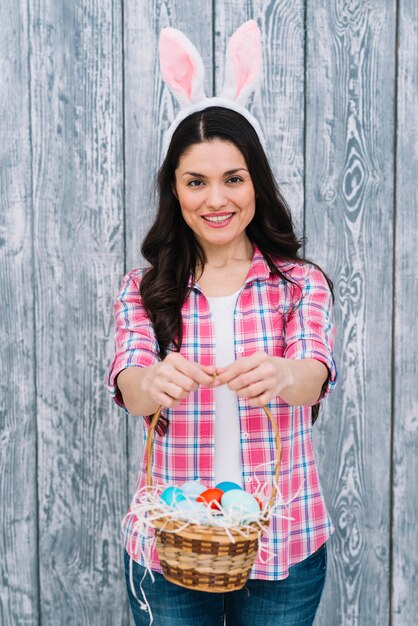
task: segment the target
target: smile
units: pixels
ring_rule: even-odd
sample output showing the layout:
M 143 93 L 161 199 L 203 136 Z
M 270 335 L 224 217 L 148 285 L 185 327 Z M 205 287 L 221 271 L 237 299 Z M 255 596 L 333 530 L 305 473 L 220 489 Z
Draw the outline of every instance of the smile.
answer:
M 228 221 L 234 214 L 235 213 L 231 213 L 229 214 L 224 214 L 221 216 L 212 216 L 210 217 L 206 216 L 202 216 L 204 220 L 213 223 L 222 223 Z

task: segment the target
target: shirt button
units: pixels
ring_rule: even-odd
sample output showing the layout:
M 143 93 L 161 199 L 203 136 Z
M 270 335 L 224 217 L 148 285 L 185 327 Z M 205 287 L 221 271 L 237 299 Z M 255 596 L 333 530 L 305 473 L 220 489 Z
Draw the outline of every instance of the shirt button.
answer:
M 252 482 L 252 478 L 251 476 L 247 476 L 245 480 L 248 484 L 249 483 Z
M 243 353 L 244 351 L 244 347 L 242 346 L 238 346 L 237 350 L 239 353 Z
M 246 439 L 250 438 L 249 437 L 249 433 L 248 432 L 244 432 L 243 434 L 243 438 Z

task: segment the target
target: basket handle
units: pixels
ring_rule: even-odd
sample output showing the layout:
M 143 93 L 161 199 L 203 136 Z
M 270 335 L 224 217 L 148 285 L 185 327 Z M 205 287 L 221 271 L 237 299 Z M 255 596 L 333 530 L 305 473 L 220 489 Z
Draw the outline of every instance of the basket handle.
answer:
M 276 489 L 275 482 L 278 484 L 282 454 L 282 451 L 279 430 L 276 422 L 267 406 L 263 404 L 263 409 L 271 423 L 275 434 L 275 441 L 277 452 L 277 458 L 274 475 L 275 479 L 269 503 L 269 507 L 270 509 L 273 505 L 276 494 Z M 149 428 L 146 449 L 146 464 L 147 484 L 150 488 L 152 485 L 151 467 L 152 455 L 152 448 L 154 436 L 154 432 L 163 407 L 161 404 L 154 415 Z

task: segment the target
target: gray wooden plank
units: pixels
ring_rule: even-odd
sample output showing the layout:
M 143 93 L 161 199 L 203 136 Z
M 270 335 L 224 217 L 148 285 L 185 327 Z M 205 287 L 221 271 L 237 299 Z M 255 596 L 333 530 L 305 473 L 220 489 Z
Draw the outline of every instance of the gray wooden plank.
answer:
M 27 2 L 23 0 L 13 3 L 0 3 L 1 52 L 0 57 L 0 319 L 0 342 L 1 348 L 0 371 L 1 388 L 0 401 L 0 585 L 0 622 L 3 626 L 28 625 L 36 624 L 38 615 L 36 457 L 36 420 L 33 299 L 32 278 L 33 247 L 31 238 L 32 224 L 32 191 L 30 141 L 27 18 Z
M 222 87 L 226 47 L 233 32 L 246 20 L 255 19 L 261 29 L 263 53 L 263 75 L 260 85 L 247 106 L 261 123 L 267 142 L 267 150 L 271 166 L 281 190 L 291 209 L 299 235 L 303 235 L 304 171 L 304 106 L 304 0 L 289 1 L 283 0 L 230 0 L 226 2 L 215 0 L 215 35 L 216 89 L 218 96 Z
M 212 5 L 204 0 L 173 0 L 141 2 L 137 0 L 125 4 L 124 21 L 125 41 L 124 45 L 125 77 L 124 101 L 125 137 L 126 239 L 126 269 L 140 266 L 143 261 L 140 252 L 141 243 L 151 223 L 155 210 L 154 183 L 157 171 L 161 163 L 161 152 L 164 132 L 177 112 L 177 104 L 160 77 L 158 53 L 158 37 L 162 28 L 169 26 L 182 30 L 190 39 L 201 53 L 205 67 L 205 88 L 209 95 L 212 91 Z M 143 452 L 142 440 L 143 434 L 142 420 L 129 415 L 128 420 L 129 462 L 129 501 L 134 494 L 138 469 Z
M 399 5 L 399 36 L 398 61 L 396 193 L 396 212 L 395 303 L 395 335 L 394 428 L 393 541 L 392 622 L 393 626 L 411 625 L 416 623 L 418 612 L 418 597 L 416 591 L 418 587 L 418 539 L 416 527 L 418 516 L 418 397 L 417 388 L 418 368 L 417 343 L 418 329 L 415 312 L 418 306 L 418 283 L 417 279 L 418 253 L 416 242 L 418 227 L 417 207 L 418 203 L 417 179 L 418 175 L 418 4 L 412 0 L 403 0 Z
M 315 431 L 315 448 L 326 498 L 336 529 L 330 543 L 328 580 L 316 624 L 333 625 L 387 624 L 389 618 L 390 449 L 391 421 L 391 357 L 392 274 L 393 158 L 396 11 L 394 2 L 343 3 L 321 0 L 307 5 L 307 37 L 306 218 L 307 254 L 318 262 L 335 281 L 336 302 L 335 317 L 338 330 L 336 351 L 340 372 L 339 390 L 327 402 Z
M 123 590 L 119 526 L 126 497 L 126 441 L 125 420 L 115 419 L 103 382 L 113 339 L 113 294 L 110 285 L 116 285 L 123 261 L 122 20 L 120 3 L 99 0 L 58 3 L 50 0 L 33 0 L 30 9 L 34 199 L 35 266 L 37 333 L 37 376 L 39 447 L 38 462 L 40 542 L 41 625 L 71 624 L 82 626 L 123 624 L 127 617 L 127 606 L 121 600 Z
M 205 68 L 205 87 L 208 94 L 212 92 L 212 11 L 210 3 L 203 0 L 184 0 L 180 2 L 173 0 L 151 0 L 147 2 L 135 1 L 126 3 L 124 14 L 125 46 L 125 114 L 126 196 L 126 231 L 127 269 L 136 267 L 141 260 L 140 251 L 141 244 L 154 214 L 155 200 L 153 193 L 155 177 L 161 162 L 161 154 L 163 135 L 178 110 L 178 104 L 162 80 L 159 69 L 158 40 L 161 29 L 168 26 L 181 30 L 194 44 L 202 55 Z
M 162 2 L 155 0 L 148 2 L 129 2 L 125 8 L 125 132 L 126 178 L 126 247 L 127 269 L 138 267 L 142 261 L 139 250 L 155 210 L 155 204 L 152 193 L 157 170 L 161 163 L 161 152 L 164 133 L 177 112 L 178 105 L 161 79 L 157 50 L 159 34 L 162 28 L 169 26 L 179 29 L 193 42 L 203 58 L 205 69 L 205 87 L 207 95 L 212 93 L 212 10 L 211 3 L 201 0 L 184 0 L 180 3 L 173 0 Z M 142 454 L 142 420 L 130 416 L 128 420 L 129 436 L 129 458 L 130 498 L 134 494 L 137 472 Z

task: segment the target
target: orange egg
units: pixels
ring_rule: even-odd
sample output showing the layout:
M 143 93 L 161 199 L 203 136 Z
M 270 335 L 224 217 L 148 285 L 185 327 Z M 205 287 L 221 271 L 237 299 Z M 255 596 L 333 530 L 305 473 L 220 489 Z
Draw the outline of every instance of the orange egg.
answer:
M 196 499 L 197 502 L 202 502 L 209 506 L 213 509 L 220 509 L 220 502 L 224 492 L 222 490 L 215 488 L 210 488 L 200 494 Z

